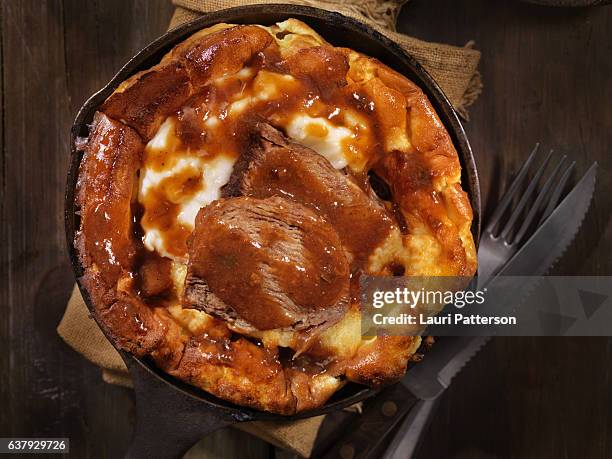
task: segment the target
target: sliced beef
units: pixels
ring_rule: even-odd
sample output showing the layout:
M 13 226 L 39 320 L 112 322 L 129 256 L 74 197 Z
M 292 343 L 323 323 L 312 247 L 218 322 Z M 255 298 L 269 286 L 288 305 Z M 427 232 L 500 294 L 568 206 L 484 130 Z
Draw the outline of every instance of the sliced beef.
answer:
M 244 154 L 236 166 L 228 184 L 224 190 L 224 196 L 235 196 L 242 195 L 263 198 L 274 196 L 282 196 L 307 206 L 323 217 L 336 229 L 346 250 L 351 254 L 353 268 L 362 268 L 375 248 L 395 230 L 394 221 L 374 194 L 369 195 L 360 188 L 355 181 L 341 171 L 334 169 L 327 159 L 310 149 L 289 140 L 280 132 L 269 124 L 259 123 L 256 128 L 249 151 Z
M 246 331 L 288 328 L 299 330 L 334 323 L 341 318 L 348 306 L 349 290 L 349 265 L 337 233 L 327 222 L 305 206 L 279 197 L 263 199 L 239 197 L 216 201 L 199 211 L 189 245 L 189 261 L 184 300 L 185 306 L 199 309 L 225 320 Z

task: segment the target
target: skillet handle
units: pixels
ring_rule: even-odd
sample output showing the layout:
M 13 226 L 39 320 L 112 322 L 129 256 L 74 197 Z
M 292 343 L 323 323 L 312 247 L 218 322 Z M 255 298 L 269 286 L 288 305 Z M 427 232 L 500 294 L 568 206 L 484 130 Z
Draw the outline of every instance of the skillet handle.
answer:
M 126 459 L 180 459 L 195 443 L 208 434 L 220 428 L 236 423 L 238 421 L 221 408 L 211 407 L 179 390 L 175 389 L 143 367 L 142 363 L 130 356 L 124 357 L 133 379 L 136 399 L 136 425 L 132 443 L 126 455 Z

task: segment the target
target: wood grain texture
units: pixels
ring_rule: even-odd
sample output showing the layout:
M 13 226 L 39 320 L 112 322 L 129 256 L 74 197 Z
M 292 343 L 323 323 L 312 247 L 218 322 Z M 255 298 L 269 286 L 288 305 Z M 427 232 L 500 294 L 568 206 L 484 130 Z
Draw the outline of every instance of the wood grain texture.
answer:
M 167 0 L 105 0 L 85 2 L 74 0 L 9 0 L 2 2 L 0 26 L 1 87 L 0 230 L 0 436 L 70 436 L 72 457 L 121 457 L 130 439 L 134 414 L 131 391 L 102 383 L 99 370 L 66 347 L 54 333 L 74 281 L 65 252 L 62 213 L 70 122 L 83 101 L 106 82 L 130 56 L 165 30 L 172 11 Z M 485 86 L 481 99 L 471 108 L 471 120 L 466 126 L 480 169 L 484 194 L 492 204 L 536 141 L 576 158 L 580 171 L 595 159 L 603 166 L 596 197 L 583 231 L 554 271 L 560 274 L 610 274 L 612 270 L 611 182 L 612 109 L 612 37 L 612 7 L 574 10 L 550 9 L 513 1 L 491 2 L 484 0 L 410 0 L 400 17 L 399 30 L 422 39 L 459 44 L 475 39 L 483 54 L 481 69 Z M 612 398 L 610 375 L 612 339 L 581 339 L 505 338 L 494 340 L 457 379 L 444 398 L 419 457 L 612 457 Z M 288 457 L 245 433 L 220 430 L 190 451 L 188 457 Z
M 560 275 L 612 275 L 611 175 L 612 169 L 612 58 L 612 8 L 568 9 L 548 8 L 514 1 L 492 2 L 485 0 L 413 0 L 404 7 L 400 19 L 400 31 L 425 39 L 461 45 L 473 39 L 483 54 L 480 67 L 484 84 L 482 96 L 470 110 L 471 120 L 466 126 L 480 173 L 485 209 L 491 210 L 512 174 L 519 168 L 537 141 L 547 148 L 554 148 L 556 155 L 566 154 L 577 161 L 577 170 L 583 173 L 591 162 L 598 161 L 601 167 L 595 196 L 581 232 L 553 271 Z M 497 338 L 460 374 L 444 397 L 418 457 L 423 458 L 456 457 L 573 457 L 612 458 L 612 398 L 610 368 L 612 361 L 612 340 L 607 338 Z
M 165 31 L 173 9 L 167 0 L 109 1 L 8 0 L 1 4 L 2 62 L 2 132 L 0 235 L 0 278 L 2 282 L 0 294 L 0 436 L 68 436 L 71 441 L 71 457 L 118 458 L 126 451 L 133 430 L 134 404 L 132 391 L 103 383 L 98 369 L 66 346 L 55 333 L 74 280 L 66 253 L 63 228 L 63 198 L 69 154 L 69 131 L 72 120 L 82 103 L 105 83 L 139 49 Z M 215 433 L 194 447 L 188 458 L 244 457 L 261 458 L 270 456 L 272 449 L 268 444 L 243 432 L 224 430 Z

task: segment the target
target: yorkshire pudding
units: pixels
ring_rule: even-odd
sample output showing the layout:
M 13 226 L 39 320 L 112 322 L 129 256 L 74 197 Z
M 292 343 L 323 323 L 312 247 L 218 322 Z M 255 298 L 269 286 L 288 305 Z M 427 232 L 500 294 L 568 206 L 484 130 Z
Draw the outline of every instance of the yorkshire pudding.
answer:
M 377 387 L 400 379 L 420 342 L 420 337 L 361 337 L 359 275 L 472 276 L 476 268 L 476 254 L 471 232 L 472 210 L 460 183 L 461 168 L 453 142 L 421 88 L 377 60 L 350 49 L 333 47 L 303 22 L 291 19 L 271 26 L 219 24 L 196 33 L 172 49 L 156 65 L 125 80 L 98 109 L 83 148 L 76 197 L 81 219 L 74 243 L 83 272 L 80 283 L 88 292 L 96 319 L 118 346 L 138 356 L 150 356 L 158 367 L 177 378 L 234 403 L 276 413 L 291 414 L 318 407 L 348 381 Z

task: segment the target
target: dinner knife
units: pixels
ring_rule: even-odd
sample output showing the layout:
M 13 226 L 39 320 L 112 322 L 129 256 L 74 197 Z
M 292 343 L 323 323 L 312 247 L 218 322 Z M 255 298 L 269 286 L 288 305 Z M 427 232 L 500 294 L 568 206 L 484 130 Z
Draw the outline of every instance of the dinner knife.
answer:
M 563 254 L 578 232 L 589 208 L 595 186 L 598 163 L 594 163 L 587 171 L 581 180 L 555 209 L 551 215 L 525 244 L 500 270 L 496 277 L 500 275 L 524 275 L 529 272 L 534 276 L 546 274 Z M 419 401 L 399 427 L 393 439 L 384 454 L 383 459 L 404 459 L 412 457 L 417 450 L 422 433 L 426 429 L 437 406 L 437 399 Z M 494 279 L 479 279 L 478 286 L 482 288 Z M 535 285 L 529 285 L 523 288 L 525 298 L 529 295 L 529 291 Z M 512 293 L 506 301 L 516 296 Z M 514 306 L 518 306 L 518 302 L 514 301 Z M 534 277 L 533 284 L 538 282 Z M 433 381 L 434 387 L 437 382 Z
M 444 337 L 427 354 L 427 358 L 406 374 L 399 383 L 384 390 L 369 403 L 363 414 L 356 419 L 346 435 L 333 445 L 323 458 L 340 457 L 344 459 L 365 458 L 380 447 L 386 436 L 415 404 L 419 403 L 418 408 L 422 410 L 424 401 L 434 401 L 447 388 L 453 378 L 487 341 L 489 337 Z M 588 210 L 594 189 L 597 166 L 596 162 L 534 234 L 500 271 L 498 275 L 524 275 L 528 273 L 536 276 L 545 274 L 567 248 L 577 233 Z M 509 295 L 504 299 L 508 304 L 501 305 L 499 310 L 506 310 L 517 305 L 516 295 Z M 404 423 L 397 435 L 413 439 L 418 436 L 406 431 L 411 426 Z M 419 425 L 424 428 L 429 420 L 427 416 Z M 429 417 L 435 405 L 430 402 L 428 412 Z M 487 280 L 480 279 L 479 286 L 484 286 Z M 412 443 L 410 455 L 415 451 Z M 394 454 L 400 450 L 396 449 L 389 454 Z M 403 454 L 396 457 L 410 457 Z M 401 442 L 396 447 L 403 447 Z

